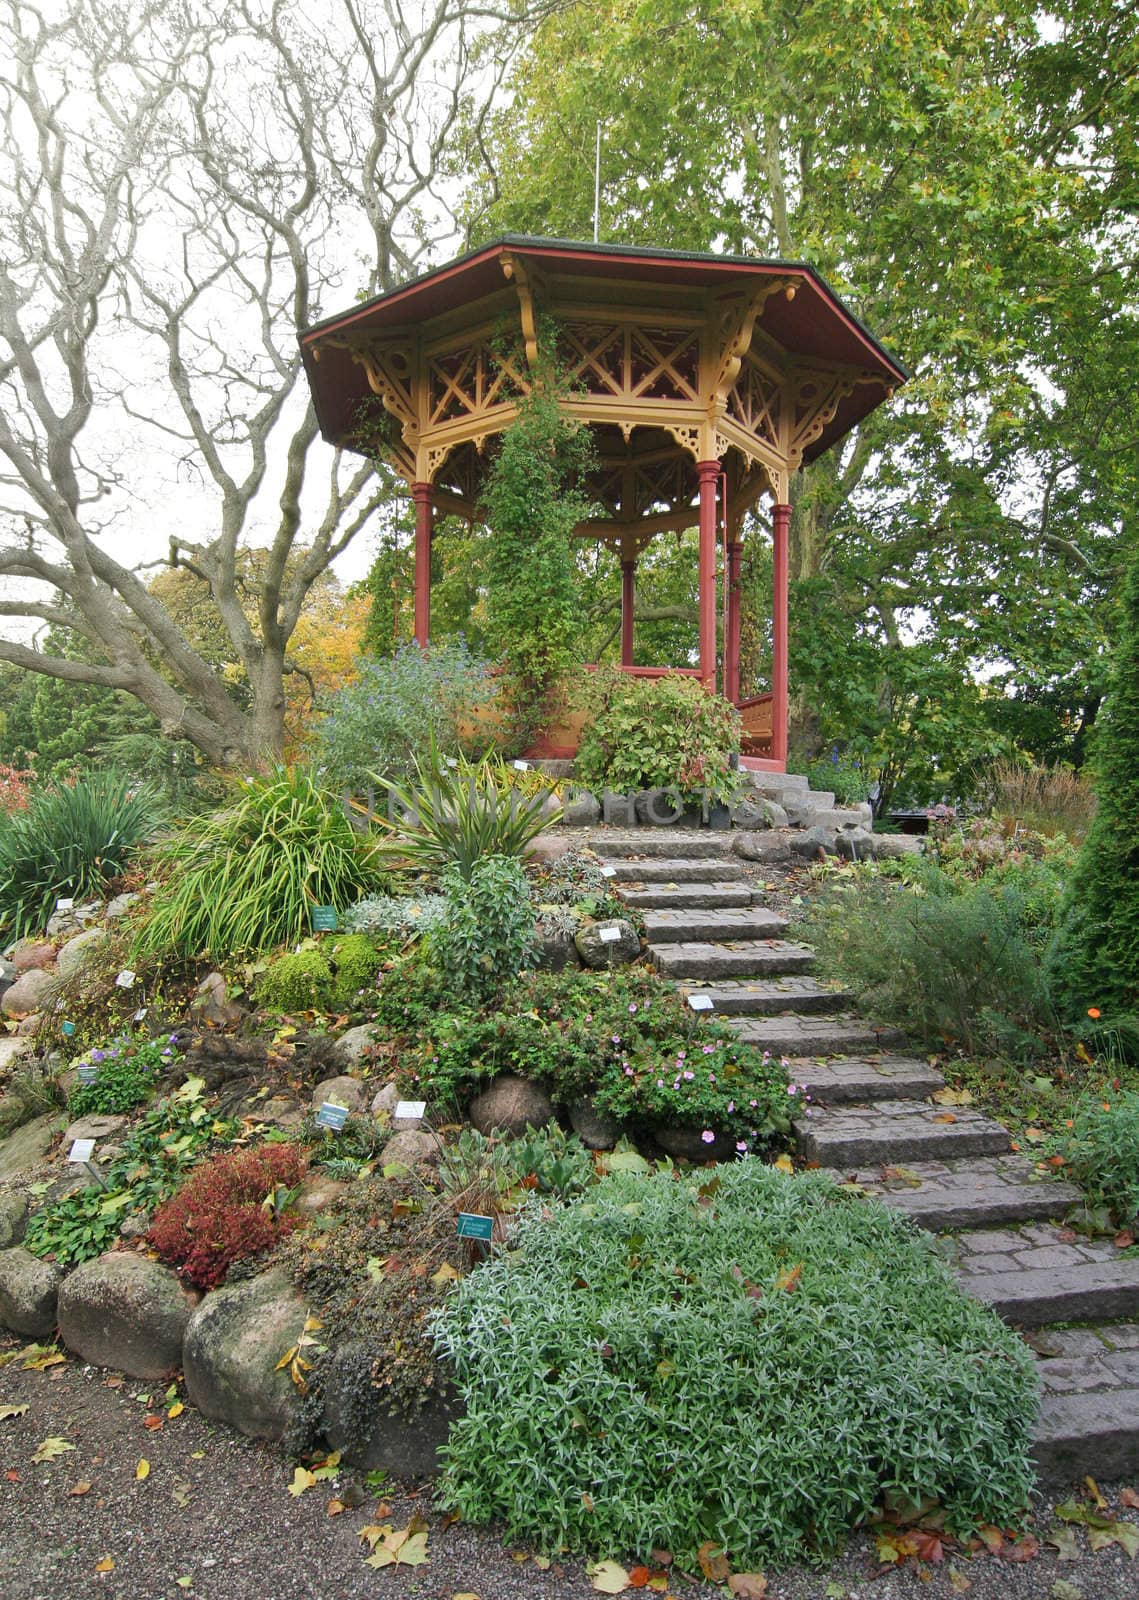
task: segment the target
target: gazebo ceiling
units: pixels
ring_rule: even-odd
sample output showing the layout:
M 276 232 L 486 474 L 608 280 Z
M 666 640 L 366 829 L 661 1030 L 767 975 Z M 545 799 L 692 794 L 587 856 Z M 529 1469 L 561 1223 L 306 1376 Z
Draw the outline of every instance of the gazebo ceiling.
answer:
M 301 349 L 322 434 L 347 449 L 378 449 L 410 481 L 436 483 L 440 508 L 472 511 L 486 442 L 509 424 L 536 348 L 537 318 L 548 313 L 559 330 L 560 356 L 575 377 L 577 393 L 569 408 L 596 431 L 607 485 L 600 536 L 615 542 L 639 520 L 638 542 L 661 527 L 677 525 L 693 490 L 695 461 L 719 458 L 729 469 L 729 493 L 739 514 L 767 487 L 784 499 L 788 474 L 834 445 L 907 379 L 908 375 L 808 264 L 505 236 L 386 294 L 327 318 L 301 333 Z M 502 329 L 514 329 L 518 354 L 502 356 Z

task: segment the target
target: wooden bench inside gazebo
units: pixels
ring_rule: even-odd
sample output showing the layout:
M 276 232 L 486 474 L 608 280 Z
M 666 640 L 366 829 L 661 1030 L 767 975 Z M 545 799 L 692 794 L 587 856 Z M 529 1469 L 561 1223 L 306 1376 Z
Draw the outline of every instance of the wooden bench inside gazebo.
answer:
M 539 318 L 551 318 L 573 392 L 565 408 L 593 430 L 599 466 L 589 492 L 603 514 L 578 526 L 578 537 L 601 540 L 616 552 L 621 564 L 621 669 L 644 676 L 683 671 L 728 697 L 742 712 L 745 765 L 782 772 L 787 756 L 789 492 L 793 473 L 838 442 L 907 379 L 907 375 L 808 264 L 505 236 L 386 294 L 332 316 L 300 334 L 303 356 L 323 436 L 338 447 L 380 455 L 408 482 L 416 507 L 414 636 L 423 645 L 430 634 L 430 550 L 436 511 L 478 521 L 488 442 L 509 427 L 537 360 Z M 656 534 L 698 527 L 699 662 L 654 668 L 633 666 L 636 562 Z M 746 516 L 764 496 L 770 498 L 774 569 L 771 691 L 740 697 L 740 574 Z M 572 730 L 550 730 L 534 753 L 572 753 Z

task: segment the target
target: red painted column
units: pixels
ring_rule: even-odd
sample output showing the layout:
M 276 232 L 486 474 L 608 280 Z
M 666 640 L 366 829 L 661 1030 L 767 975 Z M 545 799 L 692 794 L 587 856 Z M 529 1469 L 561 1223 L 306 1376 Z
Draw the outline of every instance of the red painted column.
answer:
M 716 595 L 717 491 L 720 465 L 717 460 L 697 462 L 699 489 L 699 599 L 700 677 L 706 687 L 714 691 L 716 684 Z
M 411 487 L 416 509 L 414 560 L 414 638 L 422 648 L 429 643 L 430 600 L 430 564 L 433 517 L 433 486 L 426 482 L 415 482 Z
M 622 585 L 621 596 L 621 666 L 630 668 L 633 664 L 634 640 L 635 561 L 631 559 L 622 559 L 621 564 Z
M 724 695 L 734 704 L 738 704 L 740 696 L 741 579 L 742 542 L 731 540 L 727 546 L 727 615 L 724 650 Z
M 791 506 L 778 502 L 773 509 L 773 759 L 785 764 L 787 756 L 788 728 L 788 553 Z

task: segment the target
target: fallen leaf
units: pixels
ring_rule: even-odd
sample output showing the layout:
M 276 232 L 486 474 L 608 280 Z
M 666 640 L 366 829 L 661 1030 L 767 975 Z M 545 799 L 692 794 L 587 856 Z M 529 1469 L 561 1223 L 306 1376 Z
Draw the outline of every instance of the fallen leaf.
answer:
M 24 1415 L 28 1411 L 29 1407 L 28 1403 L 12 1404 L 0 1406 L 0 1422 Z
M 299 1465 L 295 1470 L 292 1482 L 288 1485 L 288 1493 L 294 1497 L 298 1497 L 312 1487 L 317 1481 L 314 1473 Z
M 427 1533 L 423 1531 L 413 1532 L 410 1526 L 402 1530 L 393 1530 L 389 1527 L 381 1531 L 381 1536 L 376 1542 L 373 1553 L 364 1563 L 372 1567 L 381 1568 L 391 1565 L 419 1566 L 427 1562 Z
M 1097 1509 L 1101 1511 L 1107 1509 L 1108 1503 L 1102 1494 L 1095 1479 L 1091 1475 L 1086 1475 L 1084 1482 Z
M 432 1284 L 438 1287 L 449 1281 L 457 1279 L 462 1275 L 455 1268 L 445 1261 L 429 1279 Z
M 1053 1585 L 1049 1592 L 1049 1600 L 1084 1600 L 1083 1591 L 1072 1583 L 1064 1579 L 1058 1579 Z
M 798 1288 L 802 1272 L 802 1263 L 800 1262 L 790 1269 L 781 1271 L 777 1276 L 775 1287 L 788 1293 L 794 1293 Z
M 1013 1543 L 1006 1543 L 999 1553 L 1002 1559 L 1011 1563 L 1022 1563 L 1035 1559 L 1040 1553 L 1039 1543 L 1033 1535 L 1027 1534 Z
M 40 1464 L 50 1461 L 66 1453 L 74 1451 L 75 1445 L 62 1438 L 51 1437 L 41 1442 L 32 1456 L 33 1463 Z
M 767 1595 L 767 1580 L 765 1575 L 753 1573 L 733 1574 L 728 1580 L 729 1591 L 740 1600 L 764 1600 Z
M 915 1553 L 920 1561 L 933 1565 L 940 1564 L 944 1559 L 944 1547 L 938 1534 L 924 1530 L 918 1528 L 914 1535 L 916 1542 Z
M 545 1571 L 550 1568 L 551 1562 L 549 1558 L 541 1555 L 535 1555 L 533 1558 L 534 1565 L 540 1570 Z
M 931 1098 L 935 1103 L 945 1106 L 967 1106 L 973 1103 L 974 1097 L 971 1091 L 966 1088 L 956 1090 L 946 1087 L 934 1093 Z
M 1139 1492 L 1126 1486 L 1121 1492 L 1120 1497 L 1120 1505 L 1125 1508 L 1135 1509 L 1139 1508 Z
M 326 1512 L 327 1516 L 332 1517 L 342 1514 L 347 1508 L 342 1500 L 334 1498 L 329 1500 L 326 1507 Z
M 629 1588 L 629 1574 L 625 1568 L 614 1561 L 604 1561 L 587 1568 L 587 1574 L 590 1578 L 594 1590 L 608 1594 L 622 1594 Z
M 175 1579 L 176 1585 L 186 1590 L 192 1589 L 193 1584 L 193 1578 L 189 1575 L 184 1575 Z
M 185 1408 L 183 1403 L 179 1401 L 174 1404 L 168 1409 L 167 1414 L 168 1419 L 174 1420 L 184 1412 Z
M 586 1490 L 581 1493 L 581 1502 L 585 1510 L 591 1513 L 595 1510 L 595 1503 L 592 1497 Z
M 1044 1542 L 1057 1550 L 1059 1560 L 1063 1562 L 1079 1560 L 1080 1549 L 1077 1536 L 1073 1529 L 1057 1525 L 1049 1529 Z
M 145 1417 L 142 1425 L 150 1431 L 155 1432 L 161 1430 L 164 1425 L 164 1420 L 156 1415 L 152 1414 Z
M 957 1120 L 955 1115 L 951 1113 L 943 1113 L 933 1116 L 932 1121 L 940 1124 L 954 1124 Z
M 648 1585 L 651 1575 L 649 1568 L 643 1565 L 637 1565 L 629 1570 L 629 1586 L 634 1589 L 643 1588 Z
M 135 1472 L 135 1479 L 138 1481 L 143 1481 L 148 1478 L 150 1471 L 150 1465 L 148 1460 L 141 1457 L 137 1464 Z
M 705 1541 L 697 1551 L 698 1562 L 705 1576 L 712 1582 L 724 1582 L 730 1574 L 730 1563 L 720 1547 L 711 1541 Z
M 777 1169 L 787 1175 L 794 1175 L 794 1167 L 791 1158 L 785 1154 L 781 1154 L 772 1165 Z
M 955 1594 L 965 1594 L 972 1586 L 972 1581 L 953 1566 L 948 1569 L 947 1576 L 950 1587 Z
M 66 1492 L 69 1497 L 82 1497 L 89 1493 L 92 1487 L 91 1481 L 81 1480 Z
M 184 1508 L 189 1502 L 192 1497 L 193 1486 L 188 1480 L 175 1480 L 172 1489 L 172 1497 L 174 1501 L 180 1508 Z
M 19 1473 L 16 1470 L 8 1469 L 5 1474 L 6 1481 L 13 1482 L 20 1482 L 21 1480 Z
M 1034 1126 L 1025 1127 L 1023 1137 L 1031 1143 L 1040 1143 L 1046 1140 L 1048 1137 L 1047 1131 Z
M 1005 1541 L 1001 1531 L 991 1525 L 980 1525 L 977 1530 L 977 1535 L 991 1554 L 999 1554 Z
M 94 1571 L 101 1573 L 107 1573 L 113 1571 L 115 1564 L 113 1559 L 109 1555 L 100 1559 L 95 1565 Z
M 23 1370 L 43 1370 L 65 1362 L 66 1358 L 56 1347 L 33 1344 L 18 1352 L 22 1362 Z

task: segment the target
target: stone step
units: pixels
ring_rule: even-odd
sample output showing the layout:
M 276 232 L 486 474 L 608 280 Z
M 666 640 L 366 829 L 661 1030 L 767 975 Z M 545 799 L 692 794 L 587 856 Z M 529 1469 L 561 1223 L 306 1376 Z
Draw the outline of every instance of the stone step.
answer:
M 792 1011 L 771 1017 L 736 1017 L 727 1019 L 735 1031 L 747 1042 L 776 1053 L 797 1056 L 839 1055 L 880 1050 L 890 1045 L 905 1042 L 900 1030 L 874 1026 L 852 1013 L 840 1013 L 831 1017 L 803 1016 Z
M 1087 1474 L 1106 1480 L 1132 1478 L 1139 1470 L 1139 1325 L 1129 1323 L 1046 1330 L 1026 1336 L 1037 1354 L 1042 1393 L 1033 1454 L 1040 1477 L 1046 1484 L 1065 1485 Z
M 709 911 L 718 909 L 751 907 L 753 900 L 753 891 L 745 881 L 738 883 L 689 882 L 685 884 L 659 883 L 635 889 L 622 885 L 620 889 L 621 898 L 631 906 L 646 910 L 672 909 L 701 910 Z
M 910 1164 L 881 1166 L 852 1174 L 853 1181 L 870 1195 L 908 1214 L 917 1224 L 933 1232 L 993 1228 L 1031 1221 L 1059 1220 L 1080 1197 L 1075 1187 L 1037 1173 L 1032 1163 L 1022 1155 L 1013 1153 L 943 1162 L 919 1161 Z
M 849 1005 L 851 997 L 839 990 L 821 986 L 811 977 L 788 975 L 780 977 L 719 983 L 703 987 L 700 992 L 709 994 L 717 1014 L 724 1015 L 775 1015 L 787 1010 L 803 1013 L 825 1013 L 843 1009 Z M 682 992 L 691 991 L 692 985 L 680 985 Z
M 1139 1257 L 1122 1254 L 1109 1239 L 1088 1239 L 1048 1221 L 1001 1229 L 988 1229 L 954 1235 L 951 1244 L 961 1285 L 972 1296 L 989 1304 L 1006 1320 L 1022 1326 L 1038 1327 L 1053 1322 L 1104 1320 L 1139 1316 Z
M 859 827 L 868 828 L 872 820 L 872 815 L 869 809 L 857 808 L 832 807 L 818 809 L 807 814 L 804 820 L 804 827 L 819 826 L 836 830 Z
M 773 795 L 777 792 L 792 792 L 807 793 L 809 786 L 809 780 L 805 774 L 778 773 L 759 770 L 749 770 L 746 777 L 753 788 L 766 795 Z
M 633 830 L 621 829 L 591 831 L 588 837 L 589 848 L 605 859 L 638 856 L 695 859 L 718 858 L 732 855 L 733 831 L 696 830 L 673 827 L 652 828 L 645 827 Z
M 785 918 L 763 906 L 715 911 L 662 910 L 646 912 L 644 916 L 645 936 L 651 946 L 665 943 L 734 941 L 779 938 L 789 925 Z
M 693 858 L 672 858 L 667 856 L 652 859 L 636 858 L 622 859 L 616 858 L 606 863 L 613 868 L 613 882 L 644 885 L 665 884 L 747 882 L 744 868 L 735 857 L 719 859 L 705 857 Z
M 1007 1129 L 970 1108 L 944 1110 L 936 1105 L 908 1099 L 833 1109 L 811 1106 L 794 1126 L 802 1155 L 823 1167 L 848 1173 L 882 1164 L 895 1165 L 927 1160 L 951 1161 L 958 1158 L 1007 1153 L 1009 1144 Z
M 884 1100 L 925 1099 L 945 1085 L 941 1074 L 921 1060 L 891 1054 L 871 1054 L 860 1056 L 840 1056 L 825 1060 L 789 1057 L 789 1070 L 796 1081 L 805 1085 L 813 1103 L 825 1105 L 858 1104 Z
M 795 795 L 789 795 L 783 802 L 784 808 L 793 822 L 806 826 L 805 819 L 817 813 L 832 811 L 835 806 L 835 796 L 833 792 L 807 790 Z
M 814 965 L 814 953 L 806 947 L 789 941 L 771 940 L 716 943 L 688 941 L 650 946 L 649 959 L 663 976 L 689 980 L 707 980 L 755 977 L 778 974 L 809 971 Z

